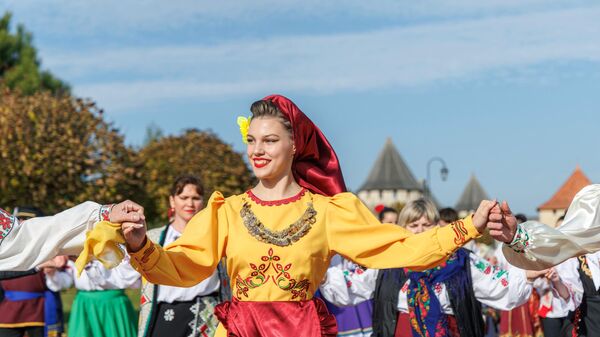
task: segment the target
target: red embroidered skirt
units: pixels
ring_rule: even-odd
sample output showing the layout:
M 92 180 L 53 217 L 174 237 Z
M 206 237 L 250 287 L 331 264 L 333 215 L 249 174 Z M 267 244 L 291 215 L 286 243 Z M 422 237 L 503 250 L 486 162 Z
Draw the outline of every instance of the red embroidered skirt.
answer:
M 312 300 L 304 301 L 268 302 L 240 301 L 236 299 L 218 305 L 215 309 L 215 314 L 226 329 L 228 337 L 318 337 L 335 337 L 337 333 L 337 324 L 334 316 L 330 314 L 322 300 L 314 298 Z

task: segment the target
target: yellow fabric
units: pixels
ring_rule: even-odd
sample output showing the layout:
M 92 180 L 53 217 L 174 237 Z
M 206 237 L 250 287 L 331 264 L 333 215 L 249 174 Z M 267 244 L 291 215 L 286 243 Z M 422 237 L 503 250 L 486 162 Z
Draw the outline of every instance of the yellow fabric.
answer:
M 76 267 L 78 272 L 78 276 L 80 276 L 84 268 L 91 259 L 96 258 L 107 268 L 112 268 L 117 266 L 124 257 L 124 252 L 120 249 L 119 244 L 126 244 L 122 234 L 120 224 L 113 224 L 107 221 L 103 221 L 96 224 L 92 230 L 87 232 L 83 250 L 80 254 L 75 262 Z
M 4 323 L 0 324 L 0 328 L 17 328 L 30 327 L 34 327 L 45 326 L 45 323 L 43 322 L 24 322 L 20 323 Z
M 164 248 L 149 241 L 137 252 L 130 254 L 132 264 L 149 282 L 183 287 L 195 285 L 212 274 L 222 256 L 226 257 L 228 273 L 231 279 L 232 295 L 243 301 L 284 301 L 310 299 L 317 289 L 328 267 L 331 256 L 338 253 L 366 267 L 379 269 L 397 267 L 407 267 L 418 270 L 427 269 L 442 261 L 460 246 L 480 234 L 472 224 L 470 216 L 456 223 L 415 235 L 396 225 L 380 223 L 370 211 L 352 193 L 342 193 L 329 198 L 307 192 L 300 200 L 288 204 L 275 206 L 261 206 L 250 199 L 246 194 L 234 196 L 224 199 L 221 193 L 215 192 L 211 197 L 206 208 L 191 219 L 181 237 Z M 274 231 L 282 230 L 301 217 L 311 200 L 317 213 L 312 229 L 301 239 L 290 246 L 282 247 L 262 242 L 253 237 L 244 225 L 240 213 L 244 200 L 248 200 L 254 213 L 264 226 Z

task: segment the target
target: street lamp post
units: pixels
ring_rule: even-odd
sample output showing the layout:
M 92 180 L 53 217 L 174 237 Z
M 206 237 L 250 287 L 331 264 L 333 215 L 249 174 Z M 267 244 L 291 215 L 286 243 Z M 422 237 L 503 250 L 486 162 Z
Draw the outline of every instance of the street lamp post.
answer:
M 449 171 L 445 162 L 441 157 L 433 157 L 428 161 L 427 166 L 427 172 L 426 179 L 424 185 L 424 196 L 429 198 L 431 195 L 431 190 L 430 186 L 431 182 L 430 173 L 431 164 L 436 161 L 440 163 L 441 163 L 442 167 L 440 170 L 441 177 L 442 181 L 446 181 Z

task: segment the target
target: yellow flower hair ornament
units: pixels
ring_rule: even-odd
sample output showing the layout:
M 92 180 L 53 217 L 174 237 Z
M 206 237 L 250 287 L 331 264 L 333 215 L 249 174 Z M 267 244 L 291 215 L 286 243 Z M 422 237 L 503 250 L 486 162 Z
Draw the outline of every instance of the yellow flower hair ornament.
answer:
M 251 117 L 247 117 L 239 116 L 237 119 L 237 124 L 239 125 L 241 136 L 242 134 L 242 141 L 247 144 L 247 140 L 248 130 L 250 125 Z

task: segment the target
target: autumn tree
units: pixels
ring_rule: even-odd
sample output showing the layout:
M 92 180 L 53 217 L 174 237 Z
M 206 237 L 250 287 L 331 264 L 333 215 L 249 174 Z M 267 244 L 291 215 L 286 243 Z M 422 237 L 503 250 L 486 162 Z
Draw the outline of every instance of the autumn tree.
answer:
M 52 213 L 66 208 L 87 200 L 102 202 L 113 202 L 128 198 L 140 199 L 143 194 L 143 182 L 134 151 L 124 144 L 122 135 L 110 124 L 104 121 L 102 112 L 92 101 L 73 98 L 67 95 L 56 96 L 46 91 L 23 96 L 5 88 L 0 91 L 0 206 L 11 208 L 16 205 L 33 205 Z
M 232 147 L 220 140 L 213 132 L 188 129 L 182 135 L 163 137 L 149 141 L 140 151 L 140 158 L 144 164 L 143 175 L 146 182 L 146 193 L 152 201 L 145 205 L 149 219 L 155 219 L 153 224 L 158 225 L 157 221 L 166 221 L 169 190 L 174 180 L 179 176 L 185 174 L 192 174 L 200 177 L 207 190 L 206 201 L 212 191 L 217 190 L 223 192 L 226 196 L 243 192 L 251 186 L 253 182 L 252 176 L 241 154 L 234 151 Z
M 15 32 L 11 32 L 11 14 L 7 12 L 0 19 L 0 83 L 12 89 L 15 89 L 25 95 L 30 95 L 38 91 L 48 91 L 54 94 L 65 94 L 69 92 L 69 86 L 48 71 L 41 69 L 41 63 L 37 55 L 37 51 L 33 44 L 33 38 L 31 33 L 27 31 L 23 25 L 18 25 Z

